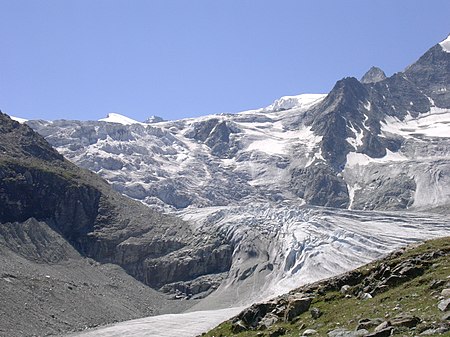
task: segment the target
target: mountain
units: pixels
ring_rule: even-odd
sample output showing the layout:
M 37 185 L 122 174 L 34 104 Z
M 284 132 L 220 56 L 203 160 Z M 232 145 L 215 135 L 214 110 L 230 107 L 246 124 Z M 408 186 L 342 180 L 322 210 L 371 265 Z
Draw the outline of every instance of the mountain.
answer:
M 199 238 L 192 227 L 174 216 L 164 215 L 117 193 L 102 179 L 93 173 L 79 168 L 66 160 L 41 137 L 29 127 L 12 120 L 6 114 L 0 114 L 0 248 L 1 316 L 0 331 L 2 335 L 19 336 L 54 333 L 149 315 L 164 311 L 179 311 L 187 306 L 182 303 L 176 304 L 161 294 L 139 282 L 154 286 L 170 283 L 228 270 L 231 263 L 231 246 L 213 234 Z M 212 280 L 199 282 L 205 292 Z
M 404 71 L 384 79 L 380 70 L 372 68 L 362 82 L 354 78 L 345 78 L 339 81 L 328 95 L 304 95 L 283 97 L 266 108 L 231 114 L 221 114 L 197 118 L 147 124 L 137 122 L 115 114 L 99 121 L 27 121 L 29 125 L 41 134 L 67 158 L 81 166 L 98 173 L 112 184 L 117 191 L 152 206 L 170 211 L 196 207 L 235 205 L 263 200 L 269 202 L 287 201 L 302 204 L 366 210 L 424 210 L 447 207 L 449 203 L 448 163 L 450 107 L 449 80 L 450 54 L 444 47 L 445 41 L 432 48 Z M 394 163 L 396 168 L 386 170 Z
M 157 225 L 142 237 L 129 239 L 121 235 L 136 235 L 147 214 L 135 223 L 137 228 L 129 225 L 115 226 L 104 235 L 94 227 L 93 235 L 107 243 L 97 244 L 97 251 L 79 245 L 83 253 L 101 262 L 116 262 L 132 275 L 158 290 L 186 299 L 204 297 L 189 310 L 215 309 L 244 305 L 286 292 L 303 284 L 333 276 L 374 260 L 403 245 L 429 238 L 449 235 L 450 174 L 450 153 L 449 54 L 447 39 L 429 50 L 418 61 L 402 71 L 384 79 L 377 70 L 371 70 L 364 81 L 349 77 L 338 81 L 329 94 L 309 94 L 282 97 L 267 107 L 233 114 L 220 114 L 182 120 L 142 123 L 114 113 L 99 121 L 28 121 L 24 122 L 39 133 L 66 158 L 106 179 L 116 191 L 148 206 L 147 212 L 170 220 L 164 236 Z M 121 208 L 108 214 L 131 217 L 142 212 L 127 206 L 125 199 L 120 199 Z M 147 256 L 157 250 L 158 244 L 148 244 L 155 237 L 164 242 L 167 254 L 163 256 Z

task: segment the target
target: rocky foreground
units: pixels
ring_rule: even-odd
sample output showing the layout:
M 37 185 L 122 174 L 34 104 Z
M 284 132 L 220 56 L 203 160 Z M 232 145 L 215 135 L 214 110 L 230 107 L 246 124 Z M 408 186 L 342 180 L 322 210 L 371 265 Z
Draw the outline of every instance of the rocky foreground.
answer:
M 255 304 L 243 311 L 235 317 L 209 332 L 204 336 L 268 336 L 272 337 L 281 336 L 377 337 L 390 336 L 450 336 L 450 236 L 398 250 L 383 259 L 342 275 L 302 287 L 267 302 Z

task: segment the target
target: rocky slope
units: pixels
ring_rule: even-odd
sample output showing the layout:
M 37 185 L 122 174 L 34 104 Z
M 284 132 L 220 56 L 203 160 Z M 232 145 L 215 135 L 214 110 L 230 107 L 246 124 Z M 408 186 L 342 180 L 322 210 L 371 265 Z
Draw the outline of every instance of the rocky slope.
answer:
M 370 337 L 393 336 L 447 336 L 450 332 L 450 238 L 448 237 L 399 250 L 380 260 L 339 276 L 296 289 L 285 295 L 263 303 L 255 304 L 241 312 L 240 314 L 204 335 L 211 336 L 326 336 L 332 337 L 343 336 L 349 337 L 364 336 Z
M 4 114 L 0 114 L 0 235 L 1 260 L 0 269 L 2 288 L 1 313 L 9 319 L 1 319 L 0 330 L 8 335 L 25 335 L 29 332 L 42 334 L 142 316 L 160 311 L 166 302 L 160 295 L 125 274 L 124 270 L 137 279 L 151 286 L 159 286 L 173 282 L 191 280 L 202 275 L 226 271 L 230 267 L 232 247 L 216 236 L 198 236 L 190 225 L 172 216 L 164 215 L 113 191 L 106 182 L 87 170 L 80 169 L 66 160 L 28 126 L 17 123 Z M 82 256 L 89 257 L 100 263 L 115 263 L 123 268 L 104 267 L 93 268 Z M 85 310 L 85 314 L 78 319 L 68 318 L 72 313 Z M 18 307 L 29 310 L 18 316 L 13 309 Z M 23 319 L 26 312 L 33 313 L 34 319 Z M 74 267 L 67 276 L 62 273 Z M 53 318 L 41 320 L 49 315 Z M 87 302 L 92 302 L 87 310 Z

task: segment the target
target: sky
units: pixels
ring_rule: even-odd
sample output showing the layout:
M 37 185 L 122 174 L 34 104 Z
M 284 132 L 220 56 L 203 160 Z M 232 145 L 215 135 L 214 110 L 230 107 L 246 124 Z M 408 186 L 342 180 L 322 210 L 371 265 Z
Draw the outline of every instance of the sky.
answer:
M 372 65 L 380 67 L 389 75 L 402 70 L 450 33 L 450 1 L 446 0 L 271 0 L 40 0 L 0 0 L 0 110 L 11 115 L 29 119 L 67 119 L 96 120 L 113 111 L 141 121 L 155 114 L 169 120 L 226 112 L 235 112 L 267 106 L 280 96 L 306 93 L 328 93 L 338 79 L 349 76 L 360 78 Z

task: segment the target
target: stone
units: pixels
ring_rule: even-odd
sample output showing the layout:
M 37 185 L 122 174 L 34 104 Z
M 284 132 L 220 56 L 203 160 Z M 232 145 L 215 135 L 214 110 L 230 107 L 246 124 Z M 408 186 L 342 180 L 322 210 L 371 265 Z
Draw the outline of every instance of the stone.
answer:
M 308 329 L 306 330 L 301 334 L 304 336 L 310 336 L 318 334 L 318 332 L 316 330 L 312 329 Z
M 445 313 L 441 318 L 441 321 L 450 321 L 450 312 Z
M 448 299 L 441 300 L 438 305 L 439 310 L 446 312 L 447 311 L 450 309 L 450 298 L 446 298 Z
M 411 328 L 415 327 L 416 325 L 420 323 L 421 319 L 415 316 L 405 315 L 399 315 L 391 320 L 391 322 L 390 322 L 392 326 L 401 326 Z
M 373 298 L 371 294 L 367 293 L 361 293 L 359 296 L 360 299 L 363 300 L 367 300 Z
M 377 332 L 387 328 L 387 327 L 391 326 L 391 323 L 389 321 L 385 321 L 383 322 L 377 326 L 375 327 L 374 331 Z
M 315 307 L 314 307 L 310 309 L 310 313 L 312 318 L 314 319 L 318 319 L 323 314 L 319 308 Z
M 267 329 L 279 321 L 279 317 L 276 315 L 272 313 L 267 313 L 261 320 L 259 323 L 258 328 L 261 329 Z
M 450 298 L 450 288 L 446 288 L 441 291 L 441 296 L 443 296 L 445 298 Z
M 238 333 L 249 330 L 248 329 L 248 328 L 242 320 L 238 320 L 238 321 L 232 323 L 231 327 L 231 331 L 234 333 Z
M 346 285 L 345 285 L 341 287 L 340 292 L 345 295 L 350 293 L 351 287 L 352 286 Z
M 372 332 L 374 333 L 367 334 L 363 337 L 386 337 L 390 336 L 393 329 L 393 327 L 386 327 L 388 328 L 381 329 L 377 331 Z
M 288 302 L 284 316 L 284 321 L 287 322 L 291 322 L 294 318 L 307 311 L 309 308 L 312 301 L 312 298 L 308 297 L 304 297 L 300 294 L 296 295 L 292 295 L 288 297 Z
M 363 319 L 359 320 L 356 330 L 365 329 L 370 329 L 379 325 L 384 322 L 383 321 L 381 318 L 376 318 L 374 319 Z
M 275 307 L 275 303 L 271 302 L 267 302 L 261 303 L 254 304 L 240 313 L 236 318 L 243 321 L 245 325 L 254 328 L 258 325 L 261 320 L 265 317 L 268 312 L 272 311 Z
M 445 281 L 443 280 L 434 280 L 430 282 L 429 287 L 431 289 L 436 289 L 444 285 L 445 283 Z

